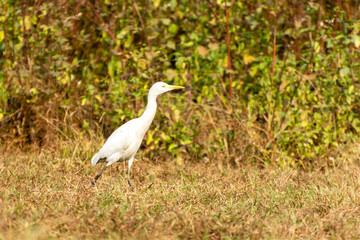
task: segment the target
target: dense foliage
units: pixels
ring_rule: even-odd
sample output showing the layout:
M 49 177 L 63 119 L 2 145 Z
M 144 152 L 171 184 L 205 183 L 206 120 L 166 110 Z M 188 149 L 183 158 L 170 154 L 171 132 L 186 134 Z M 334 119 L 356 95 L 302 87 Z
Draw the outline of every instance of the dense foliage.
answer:
M 333 159 L 343 147 L 358 139 L 360 127 L 359 88 L 360 26 L 358 1 L 278 1 L 172 0 L 165 1 L 157 0 L 92 1 L 88 0 L 33 1 L 0 0 L 0 104 L 1 138 L 4 144 L 23 146 L 32 142 L 42 146 L 50 144 L 58 137 L 66 139 L 82 136 L 107 137 L 117 126 L 141 114 L 145 106 L 147 89 L 157 80 L 187 86 L 186 92 L 166 94 L 159 99 L 160 107 L 156 118 L 145 139 L 143 153 L 153 158 L 166 158 L 168 152 L 179 164 L 186 159 L 224 159 L 237 165 L 242 161 L 277 162 L 281 165 L 307 164 L 322 159 Z M 228 65 L 228 47 L 230 51 L 231 70 Z M 229 45 L 226 40 L 229 33 Z

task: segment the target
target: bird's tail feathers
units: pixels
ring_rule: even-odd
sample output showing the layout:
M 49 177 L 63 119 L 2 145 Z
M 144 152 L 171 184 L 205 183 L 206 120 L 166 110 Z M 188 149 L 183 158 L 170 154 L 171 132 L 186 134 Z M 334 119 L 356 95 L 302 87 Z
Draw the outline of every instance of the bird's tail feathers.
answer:
M 97 163 L 99 159 L 99 154 L 97 153 L 92 157 L 91 162 L 94 167 Z

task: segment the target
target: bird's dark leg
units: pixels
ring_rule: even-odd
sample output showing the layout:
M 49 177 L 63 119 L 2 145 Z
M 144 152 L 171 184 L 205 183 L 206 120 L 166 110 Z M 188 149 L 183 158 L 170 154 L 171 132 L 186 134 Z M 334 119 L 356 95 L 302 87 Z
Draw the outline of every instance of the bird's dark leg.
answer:
M 92 187 L 93 185 L 94 187 L 97 180 L 108 166 L 106 165 L 103 169 L 99 171 L 95 177 L 93 182 L 91 183 Z
M 134 158 L 133 158 L 129 160 L 128 165 L 128 172 L 127 179 L 129 186 L 130 184 L 131 190 L 132 191 L 134 190 L 134 186 L 130 180 L 130 172 L 131 166 L 133 162 Z
M 130 185 L 131 189 L 132 192 L 134 190 L 134 186 L 130 180 L 130 170 L 129 168 L 127 180 L 129 185 Z

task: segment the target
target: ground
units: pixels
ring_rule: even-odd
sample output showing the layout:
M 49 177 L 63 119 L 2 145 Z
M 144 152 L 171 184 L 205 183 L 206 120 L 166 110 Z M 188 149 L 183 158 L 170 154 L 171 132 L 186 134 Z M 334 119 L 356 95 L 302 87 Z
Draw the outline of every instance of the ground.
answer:
M 0 210 L 0 239 L 47 239 L 51 238 L 80 239 L 329 239 L 360 239 L 360 168 L 354 165 L 308 171 L 297 169 L 284 170 L 272 167 L 239 166 L 235 167 L 213 161 L 195 163 L 186 161 L 180 165 L 170 159 L 166 161 L 155 161 L 144 158 L 135 160 L 132 170 L 132 180 L 137 189 L 131 192 L 126 180 L 126 164 L 121 163 L 113 166 L 102 175 L 95 187 L 90 187 L 91 181 L 102 166 L 92 167 L 90 163 L 91 153 L 72 149 L 54 152 L 43 150 L 31 153 L 3 151 L 0 161 L 0 185 L 1 189 Z

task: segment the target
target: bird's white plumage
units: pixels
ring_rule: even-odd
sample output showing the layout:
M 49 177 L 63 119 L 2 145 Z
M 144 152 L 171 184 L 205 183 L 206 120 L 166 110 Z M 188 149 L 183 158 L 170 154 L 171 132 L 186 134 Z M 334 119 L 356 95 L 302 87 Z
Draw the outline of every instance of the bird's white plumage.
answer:
M 98 153 L 92 158 L 92 164 L 94 167 L 99 159 L 106 158 L 106 162 L 119 161 L 124 161 L 129 160 L 134 153 L 136 153 L 142 141 L 141 134 L 139 131 L 138 125 L 141 124 L 140 118 L 138 118 L 130 121 L 121 126 L 117 130 L 112 133 Z
M 105 169 L 107 167 L 119 161 L 129 161 L 129 165 L 128 180 L 130 185 L 132 186 L 129 179 L 130 168 L 134 157 L 140 146 L 145 134 L 149 128 L 155 115 L 157 106 L 156 101 L 157 96 L 163 93 L 171 90 L 184 88 L 177 86 L 172 86 L 162 82 L 157 82 L 150 88 L 148 95 L 148 102 L 145 110 L 141 117 L 131 120 L 120 127 L 112 133 L 103 146 L 93 157 L 91 161 L 94 167 L 99 162 L 107 162 L 106 166 L 95 178 L 94 183 Z

